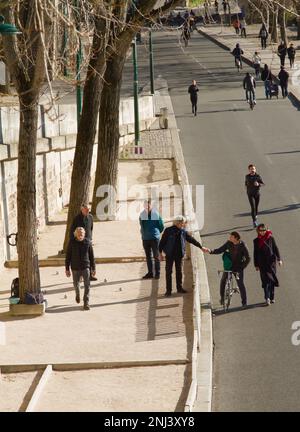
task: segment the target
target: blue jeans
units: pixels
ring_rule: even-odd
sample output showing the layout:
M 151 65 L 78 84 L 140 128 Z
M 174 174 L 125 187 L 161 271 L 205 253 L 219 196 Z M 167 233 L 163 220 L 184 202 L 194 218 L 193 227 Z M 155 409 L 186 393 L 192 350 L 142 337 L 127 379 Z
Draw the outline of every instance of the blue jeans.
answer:
M 271 95 L 271 82 L 269 80 L 265 80 L 267 81 L 264 81 L 265 90 L 265 94 L 266 98 L 270 97 Z
M 256 100 L 255 99 L 255 91 L 256 90 L 252 89 L 247 90 L 246 88 L 246 99 L 249 100 L 250 100 L 250 94 L 252 94 L 252 101 Z
M 160 271 L 159 250 L 159 239 L 155 239 L 151 240 L 143 240 L 143 246 L 145 251 L 147 263 L 148 271 L 148 273 L 153 274 L 153 269 L 152 254 L 154 259 L 155 265 L 155 275 L 160 275 Z
M 76 292 L 76 294 L 80 295 L 80 278 L 82 275 L 84 282 L 84 298 L 83 296 L 84 303 L 88 303 L 89 302 L 90 284 L 90 270 L 91 269 L 88 268 L 81 270 L 72 270 L 73 282 L 74 288 Z

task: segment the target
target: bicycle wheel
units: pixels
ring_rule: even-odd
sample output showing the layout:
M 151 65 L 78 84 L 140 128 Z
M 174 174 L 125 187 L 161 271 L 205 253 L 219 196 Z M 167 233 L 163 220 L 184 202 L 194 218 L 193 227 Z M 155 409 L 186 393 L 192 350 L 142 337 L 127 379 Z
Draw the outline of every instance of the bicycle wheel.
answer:
M 227 312 L 229 308 L 231 301 L 231 295 L 232 297 L 231 288 L 231 281 L 229 277 L 228 277 L 227 281 L 226 281 L 224 297 L 224 303 L 223 308 L 224 306 L 224 311 Z

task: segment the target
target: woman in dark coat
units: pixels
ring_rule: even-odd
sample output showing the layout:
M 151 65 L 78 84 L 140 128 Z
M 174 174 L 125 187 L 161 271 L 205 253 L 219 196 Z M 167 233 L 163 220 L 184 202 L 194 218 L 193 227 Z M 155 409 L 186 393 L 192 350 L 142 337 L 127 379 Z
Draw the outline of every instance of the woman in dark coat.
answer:
M 279 251 L 271 231 L 267 229 L 264 224 L 258 224 L 257 231 L 258 236 L 254 240 L 254 265 L 257 271 L 260 271 L 261 280 L 265 295 L 266 304 L 267 306 L 271 303 L 275 303 L 274 296 L 274 289 L 280 285 L 276 276 L 276 261 L 280 265 L 282 265 Z

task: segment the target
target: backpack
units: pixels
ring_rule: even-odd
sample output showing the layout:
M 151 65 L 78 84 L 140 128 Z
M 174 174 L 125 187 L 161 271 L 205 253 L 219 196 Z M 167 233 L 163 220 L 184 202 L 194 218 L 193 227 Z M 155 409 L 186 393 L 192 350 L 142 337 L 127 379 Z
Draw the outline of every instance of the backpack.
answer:
M 268 37 L 267 36 L 267 31 L 264 29 L 262 29 L 260 35 L 262 38 Z
M 14 297 L 19 298 L 19 278 L 17 277 L 18 278 L 14 278 L 11 285 L 11 297 Z
M 225 251 L 222 256 L 223 263 L 223 267 L 225 271 L 231 271 L 232 267 L 232 263 L 231 256 L 229 251 Z
M 42 293 L 35 293 L 37 294 L 26 292 L 24 302 L 26 304 L 32 305 L 33 304 L 41 304 L 44 302 L 44 298 Z

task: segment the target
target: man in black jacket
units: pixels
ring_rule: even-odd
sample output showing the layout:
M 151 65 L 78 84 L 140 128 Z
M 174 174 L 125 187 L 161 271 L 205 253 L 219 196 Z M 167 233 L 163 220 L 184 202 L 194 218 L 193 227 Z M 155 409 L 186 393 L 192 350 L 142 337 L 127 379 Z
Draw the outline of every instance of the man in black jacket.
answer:
M 90 213 L 90 210 L 88 204 L 84 203 L 83 202 L 80 209 L 80 213 L 77 214 L 73 220 L 70 230 L 70 239 L 74 237 L 74 233 L 77 227 L 83 227 L 85 231 L 85 238 L 89 239 L 92 243 L 93 223 L 93 217 Z M 98 279 L 96 278 L 91 275 L 89 280 L 95 281 Z
M 193 80 L 191 85 L 190 85 L 188 89 L 188 93 L 190 94 L 190 98 L 192 106 L 192 112 L 196 117 L 197 113 L 197 104 L 198 96 L 197 94 L 199 90 L 198 88 L 195 80 Z
M 84 310 L 89 310 L 90 274 L 95 275 L 96 271 L 93 250 L 90 239 L 86 238 L 85 233 L 85 229 L 82 227 L 77 227 L 73 235 L 69 242 L 65 262 L 66 276 L 71 277 L 70 266 L 72 270 L 73 282 L 76 294 L 76 302 L 80 304 L 80 278 L 83 277 L 84 283 Z
M 182 272 L 183 260 L 185 253 L 186 241 L 192 244 L 206 252 L 209 250 L 203 247 L 200 243 L 188 234 L 185 229 L 186 219 L 184 216 L 178 216 L 174 221 L 174 225 L 165 229 L 159 244 L 160 259 L 163 259 L 162 251 L 166 256 L 166 291 L 165 296 L 171 296 L 172 288 L 172 271 L 174 262 L 175 262 L 176 272 L 176 284 L 178 293 L 184 293 L 188 292 L 182 287 Z
M 215 249 L 209 251 L 210 254 L 219 254 L 227 252 L 229 253 L 232 264 L 231 267 L 231 271 L 234 272 L 240 292 L 242 304 L 243 308 L 247 306 L 247 298 L 246 289 L 244 283 L 244 270 L 250 262 L 249 252 L 245 244 L 241 239 L 239 233 L 234 231 L 230 235 L 229 240 L 223 245 L 219 248 Z M 225 289 L 228 273 L 223 273 L 220 284 L 220 302 L 222 306 L 224 303 L 224 295 Z
M 288 95 L 288 85 L 289 75 L 287 71 L 285 70 L 284 66 L 281 66 L 281 69 L 278 75 L 279 81 L 280 79 L 280 84 L 283 98 L 287 97 Z
M 251 163 L 248 167 L 249 173 L 245 178 L 245 184 L 247 192 L 248 199 L 251 207 L 251 213 L 254 227 L 257 227 L 258 223 L 257 221 L 258 207 L 260 199 L 260 188 L 264 183 L 260 175 L 256 171 L 256 167 Z

